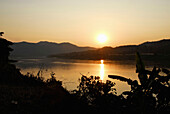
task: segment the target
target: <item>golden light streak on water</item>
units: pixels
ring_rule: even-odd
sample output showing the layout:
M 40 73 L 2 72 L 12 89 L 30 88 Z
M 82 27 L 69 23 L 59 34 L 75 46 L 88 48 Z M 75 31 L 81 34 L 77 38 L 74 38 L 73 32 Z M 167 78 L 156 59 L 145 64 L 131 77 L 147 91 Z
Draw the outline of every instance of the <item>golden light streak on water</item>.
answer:
M 101 60 L 101 64 L 105 63 L 104 62 L 104 60 Z
M 104 60 L 101 60 L 100 69 L 100 79 L 103 80 L 104 78 Z

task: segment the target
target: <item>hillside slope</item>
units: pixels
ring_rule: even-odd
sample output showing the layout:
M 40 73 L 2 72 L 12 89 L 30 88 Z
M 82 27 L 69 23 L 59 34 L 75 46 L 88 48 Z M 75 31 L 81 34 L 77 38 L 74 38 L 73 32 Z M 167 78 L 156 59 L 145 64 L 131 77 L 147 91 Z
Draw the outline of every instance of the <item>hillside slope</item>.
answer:
M 134 59 L 135 59 L 135 54 L 137 51 L 141 53 L 143 56 L 147 56 L 144 58 L 152 59 L 154 57 L 162 59 L 168 59 L 170 55 L 170 39 L 163 40 L 152 42 L 146 42 L 139 45 L 130 45 L 115 47 L 116 48 L 108 47 L 104 47 L 99 49 L 86 51 L 82 52 L 76 52 L 64 54 L 57 54 L 49 56 L 51 57 L 55 57 L 69 59 L 85 59 L 96 60 L 100 59 L 117 60 Z
M 42 41 L 37 43 L 21 42 L 15 43 L 13 44 L 15 45 L 11 46 L 14 50 L 11 54 L 11 56 L 16 57 L 42 57 L 47 56 L 53 54 L 68 53 L 73 52 L 77 52 L 89 50 L 95 49 L 91 47 L 79 47 L 70 43 L 58 43 L 43 41 Z

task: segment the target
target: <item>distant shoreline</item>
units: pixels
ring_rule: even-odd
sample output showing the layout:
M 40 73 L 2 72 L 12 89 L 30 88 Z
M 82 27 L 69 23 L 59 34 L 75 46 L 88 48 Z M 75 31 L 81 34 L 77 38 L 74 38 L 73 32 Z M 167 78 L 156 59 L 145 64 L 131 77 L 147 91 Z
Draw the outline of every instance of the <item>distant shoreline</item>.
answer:
M 134 55 L 122 54 L 118 55 L 114 54 L 116 55 L 106 56 L 91 56 L 93 57 L 88 56 L 88 58 L 80 56 L 79 57 L 77 56 L 78 57 L 74 56 L 68 56 L 68 54 L 60 54 L 58 55 L 52 56 L 48 56 L 48 58 L 55 58 L 66 59 L 81 60 L 103 60 L 101 59 L 108 60 L 135 60 L 135 53 Z M 166 62 L 170 61 L 170 55 L 142 55 L 143 60 L 156 61 L 156 60 L 159 61 L 168 61 Z

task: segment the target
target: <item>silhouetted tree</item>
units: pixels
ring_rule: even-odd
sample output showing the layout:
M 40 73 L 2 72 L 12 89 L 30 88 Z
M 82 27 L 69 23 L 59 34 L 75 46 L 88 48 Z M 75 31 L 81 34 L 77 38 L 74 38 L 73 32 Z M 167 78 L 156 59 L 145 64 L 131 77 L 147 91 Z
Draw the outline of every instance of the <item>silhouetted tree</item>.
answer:
M 82 76 L 80 79 L 80 83 L 78 87 L 78 90 L 74 90 L 75 93 L 74 93 L 78 98 L 80 101 L 92 107 L 93 111 L 93 113 L 107 113 L 105 112 L 113 113 L 114 112 L 119 113 L 124 111 L 122 110 L 121 110 L 123 102 L 124 101 L 121 96 L 117 96 L 116 89 L 114 87 L 115 85 L 116 84 L 108 80 L 105 82 L 101 82 L 103 81 L 99 79 L 101 78 L 97 76 L 92 76 L 88 77 L 83 75 Z
M 127 95 L 127 99 L 128 105 L 132 112 L 138 113 L 136 112 L 145 113 L 156 113 L 154 112 L 161 113 L 165 113 L 170 112 L 170 91 L 170 74 L 169 70 L 165 69 L 162 69 L 154 67 L 152 71 L 146 70 L 139 53 L 137 53 L 136 56 L 136 72 L 138 73 L 138 77 L 140 82 L 139 84 L 137 80 L 132 80 L 125 77 L 114 75 L 110 75 L 107 77 L 114 79 L 115 79 L 126 82 L 130 85 L 131 85 L 131 89 L 130 91 L 126 91 L 121 94 L 126 95 Z M 159 73 L 162 71 L 163 74 L 164 72 L 164 75 L 162 77 Z
M 8 41 L 7 40 L 0 37 L 0 68 L 4 66 L 6 64 L 8 64 L 9 60 L 9 58 L 8 58 L 10 54 L 10 51 L 14 50 L 13 49 L 9 47 L 9 46 L 13 44 L 12 42 Z M 1 36 L 0 34 L 1 37 L 3 32 L 0 32 Z
M 10 49 L 10 45 L 14 44 L 13 43 L 1 37 L 0 38 L 0 83 L 3 84 L 20 84 L 17 82 L 21 79 L 20 75 L 21 77 L 21 74 L 19 70 L 20 69 L 17 69 L 15 65 L 11 64 L 10 63 L 9 57 L 10 53 L 10 51 L 14 50 L 11 47 Z M 0 34 L 2 35 L 3 33 L 2 31 Z
M 0 32 L 0 36 L 3 36 L 4 32 Z

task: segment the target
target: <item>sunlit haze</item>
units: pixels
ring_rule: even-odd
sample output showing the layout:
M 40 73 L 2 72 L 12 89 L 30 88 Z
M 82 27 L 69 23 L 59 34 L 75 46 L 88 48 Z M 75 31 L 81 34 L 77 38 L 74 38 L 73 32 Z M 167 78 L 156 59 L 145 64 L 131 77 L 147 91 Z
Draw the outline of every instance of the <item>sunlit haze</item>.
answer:
M 107 39 L 107 36 L 104 34 L 99 34 L 97 38 L 97 41 L 100 43 L 106 43 Z
M 43 41 L 50 41 L 59 43 L 62 42 L 69 42 L 75 44 L 79 46 L 87 46 L 100 47 L 99 42 L 96 42 L 96 38 L 99 34 L 104 33 L 109 39 L 108 41 L 104 41 L 103 45 L 116 47 L 114 46 L 133 44 L 139 44 L 146 41 L 160 40 L 161 39 L 170 37 L 170 0 L 1 0 L 0 5 L 0 31 L 6 32 L 5 33 L 4 37 L 13 42 L 24 41 L 34 42 Z

